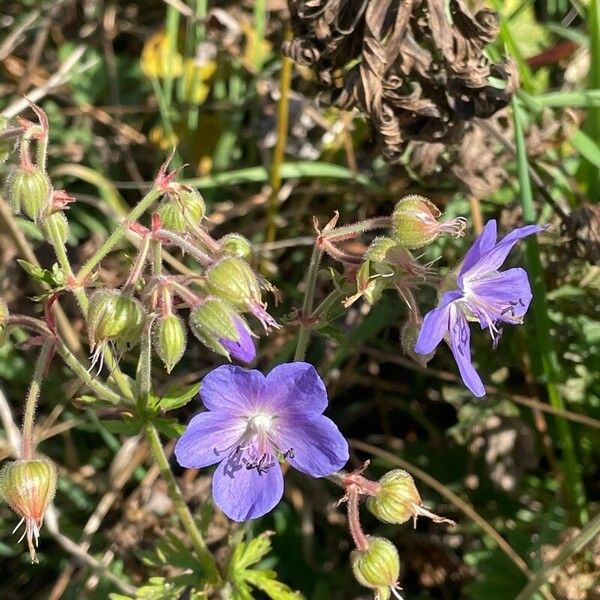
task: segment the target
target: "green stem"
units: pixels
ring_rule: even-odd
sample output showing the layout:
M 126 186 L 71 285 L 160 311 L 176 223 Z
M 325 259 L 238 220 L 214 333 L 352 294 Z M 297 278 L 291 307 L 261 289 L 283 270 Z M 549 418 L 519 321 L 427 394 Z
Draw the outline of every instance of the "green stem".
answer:
M 294 360 L 299 361 L 304 360 L 308 343 L 310 339 L 312 324 L 306 320 L 310 318 L 312 312 L 315 288 L 320 263 L 322 256 L 322 250 L 315 244 L 312 254 L 306 281 L 306 286 L 301 318 L 303 321 L 300 328 Z
M 152 241 L 149 235 L 145 235 L 143 239 L 133 266 L 123 286 L 123 292 L 128 293 L 133 291 L 143 272 L 147 260 L 150 247 Z
M 196 260 L 203 266 L 209 266 L 213 264 L 213 259 L 184 238 L 181 236 L 171 231 L 162 229 L 156 233 L 160 236 L 176 244 L 182 250 L 186 252 Z
M 257 76 L 262 68 L 262 59 L 263 45 L 265 36 L 267 16 L 268 16 L 266 0 L 255 0 L 254 5 L 253 12 L 255 43 L 253 60 Z
M 78 281 L 83 282 L 96 266 L 113 248 L 118 243 L 125 237 L 129 223 L 134 222 L 148 210 L 160 196 L 162 192 L 159 188 L 155 186 L 142 199 L 119 226 L 85 263 L 78 272 L 77 277 Z
M 144 326 L 144 332 L 140 341 L 140 353 L 137 370 L 136 384 L 138 391 L 138 406 L 144 410 L 147 406 L 152 387 L 151 380 L 151 367 L 152 347 L 151 330 L 152 320 L 148 319 Z
M 121 395 L 114 391 L 104 383 L 100 381 L 90 373 L 80 361 L 75 357 L 61 340 L 58 340 L 56 348 L 58 353 L 66 364 L 80 380 L 88 386 L 99 398 L 115 404 L 121 403 L 123 399 Z
M 44 376 L 52 353 L 54 343 L 54 339 L 47 339 L 42 346 L 34 371 L 33 378 L 25 401 L 25 405 L 22 434 L 22 454 L 21 458 L 25 460 L 30 460 L 35 449 L 35 445 L 33 439 L 33 432 L 35 413 L 40 392 L 42 380 Z
M 593 89 L 600 88 L 600 0 L 590 0 L 588 10 L 588 34 L 590 42 L 590 66 L 588 78 L 588 88 Z M 586 175 L 588 186 L 588 195 L 593 202 L 600 202 L 600 171 L 596 166 L 590 163 L 586 163 L 584 171 Z M 596 107 L 588 109 L 588 113 L 585 126 L 585 131 L 593 141 L 600 139 L 600 108 Z
M 600 514 L 599 514 L 583 528 L 576 537 L 565 544 L 557 556 L 545 565 L 525 587 L 514 600 L 529 600 L 552 576 L 566 562 L 575 554 L 583 550 L 586 546 L 600 535 Z
M 277 111 L 277 134 L 270 177 L 270 183 L 271 191 L 267 211 L 267 223 L 265 237 L 265 242 L 273 242 L 276 235 L 276 220 L 278 209 L 278 198 L 282 180 L 281 169 L 285 156 L 289 119 L 289 100 L 291 89 L 293 62 L 289 57 L 283 57 L 280 78 L 280 96 Z M 291 37 L 289 30 L 285 38 Z
M 208 580 L 218 586 L 221 582 L 221 576 L 215 558 L 209 550 L 203 537 L 183 497 L 171 470 L 157 431 L 153 424 L 148 422 L 145 426 L 145 434 L 154 457 L 159 467 L 161 474 L 167 485 L 168 493 L 174 504 L 182 525 L 190 537 L 196 551 L 199 560 L 206 572 Z
M 534 235 L 525 239 L 528 268 L 532 280 L 533 296 L 532 306 L 537 338 L 536 348 L 540 355 L 550 404 L 556 409 L 564 410 L 565 406 L 558 389 L 559 375 L 560 370 L 551 334 L 542 264 L 537 240 Z M 567 503 L 579 522 L 584 523 L 588 520 L 585 493 L 580 474 L 573 438 L 568 421 L 557 416 L 556 422 L 563 455 L 564 489 Z M 533 201 L 532 190 L 529 174 L 524 135 L 519 106 L 515 98 L 512 103 L 514 123 L 518 174 L 524 220 L 533 224 L 537 218 Z
M 330 231 L 323 234 L 323 237 L 330 241 L 376 229 L 388 229 L 392 227 L 392 217 L 375 217 L 348 225 L 337 227 Z
M 72 270 L 61 235 L 57 221 L 53 219 L 49 219 L 44 226 L 44 232 L 46 236 L 52 243 L 57 260 L 65 276 L 72 276 L 73 274 Z

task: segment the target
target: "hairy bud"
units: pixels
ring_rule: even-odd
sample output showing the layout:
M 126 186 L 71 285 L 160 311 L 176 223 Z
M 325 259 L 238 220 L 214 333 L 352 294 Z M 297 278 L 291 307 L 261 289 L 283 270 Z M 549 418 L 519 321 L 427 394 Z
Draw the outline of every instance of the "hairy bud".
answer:
M 183 320 L 176 315 L 171 314 L 158 317 L 153 325 L 153 342 L 155 351 L 165 366 L 168 373 L 170 373 L 175 365 L 179 362 L 185 351 L 187 343 L 187 338 L 185 326 Z
M 64 213 L 60 211 L 55 211 L 42 218 L 40 225 L 48 228 L 57 232 L 58 235 L 56 240 L 52 236 L 49 241 L 54 244 L 58 240 L 60 243 L 65 244 L 69 236 L 69 223 Z
M 249 259 L 252 255 L 252 245 L 245 237 L 236 233 L 231 233 L 224 236 L 219 240 L 226 253 L 232 256 L 244 259 Z
M 403 352 L 418 364 L 424 368 L 426 367 L 428 362 L 433 358 L 435 351 L 425 355 L 417 353 L 414 349 L 420 330 L 422 323 L 415 322 L 409 319 L 404 324 L 401 329 L 400 336 L 400 341 Z
M 392 217 L 392 229 L 395 240 L 403 246 L 409 249 L 414 249 L 422 247 L 432 242 L 440 235 L 444 233 L 459 237 L 463 236 L 467 221 L 461 217 L 443 223 L 437 219 L 442 215 L 440 211 L 432 202 L 425 198 L 417 195 L 411 195 L 401 199 L 396 205 Z
M 94 293 L 90 300 L 88 314 L 88 327 L 91 347 L 93 348 L 106 341 L 113 341 L 123 345 L 132 344 L 139 341 L 142 331 L 145 318 L 145 313 L 141 304 L 134 298 L 117 290 L 101 290 Z
M 395 588 L 399 579 L 400 565 L 398 552 L 395 546 L 386 538 L 367 536 L 368 546 L 366 550 L 354 550 L 351 554 L 350 560 L 354 575 L 359 584 L 374 590 Z
M 20 168 L 13 175 L 9 185 L 9 196 L 14 213 L 22 212 L 32 220 L 36 220 L 40 218 L 48 206 L 51 192 L 51 186 L 50 181 L 46 174 L 39 168 L 35 167 L 31 169 L 26 169 Z
M 194 335 L 211 350 L 228 358 L 233 357 L 243 362 L 250 362 L 254 359 L 256 352 L 251 332 L 246 322 L 230 304 L 220 298 L 214 297 L 208 297 L 200 304 L 191 310 L 189 324 Z
M 417 516 L 425 516 L 431 519 L 436 523 L 443 523 L 454 525 L 453 521 L 435 514 L 423 507 L 419 493 L 411 475 L 402 469 L 395 469 L 385 474 L 378 482 L 380 486 L 379 491 L 374 495 L 369 496 L 366 501 L 367 509 L 382 522 L 393 524 L 402 524 L 413 518 L 416 523 Z
M 204 218 L 206 213 L 206 206 L 203 198 L 197 190 L 193 188 L 179 184 L 172 184 L 166 199 L 159 207 L 157 211 L 159 215 L 162 226 L 166 229 L 178 233 L 183 233 L 189 230 L 190 224 L 199 225 Z
M 390 250 L 398 245 L 397 241 L 388 237 L 381 236 L 375 238 L 371 243 L 365 253 L 364 258 L 375 263 L 382 263 L 386 261 L 387 254 Z
M 25 523 L 25 532 L 23 536 L 27 536 L 32 563 L 36 561 L 35 554 L 35 547 L 38 543 L 39 531 L 42 525 L 45 512 L 56 491 L 56 470 L 52 462 L 44 458 L 27 460 L 19 460 L 6 464 L 0 473 L 0 492 L 11 508 L 20 516 Z

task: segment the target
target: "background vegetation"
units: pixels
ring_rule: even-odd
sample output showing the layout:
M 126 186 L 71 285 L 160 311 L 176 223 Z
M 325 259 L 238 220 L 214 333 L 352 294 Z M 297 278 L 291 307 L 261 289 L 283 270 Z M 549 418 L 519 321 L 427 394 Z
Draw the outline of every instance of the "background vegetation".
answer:
M 450 354 L 444 347 L 424 370 L 401 352 L 399 329 L 406 311 L 392 295 L 369 310 L 357 303 L 314 337 L 307 356 L 328 382 L 332 417 L 351 441 L 355 466 L 370 458 L 373 475 L 401 466 L 414 474 L 426 505 L 459 523 L 453 530 L 420 519 L 415 530 L 367 521 L 368 529 L 391 538 L 401 551 L 403 592 L 407 598 L 526 599 L 522 591 L 532 577 L 547 598 L 578 600 L 600 598 L 600 544 L 598 537 L 600 427 L 600 7 L 598 0 L 495 0 L 490 4 L 501 14 L 500 35 L 487 50 L 492 57 L 511 56 L 518 66 L 521 88 L 511 105 L 487 120 L 471 122 L 463 140 L 442 147 L 411 141 L 395 164 L 385 163 L 362 114 L 319 106 L 316 76 L 282 56 L 281 44 L 289 35 L 287 5 L 281 0 L 232 1 L 180 0 L 118 1 L 4 1 L 0 18 L 0 112 L 11 119 L 25 110 L 24 94 L 44 108 L 50 119 L 49 171 L 54 183 L 77 198 L 70 210 L 69 254 L 73 264 L 82 264 L 139 198 L 174 145 L 184 180 L 202 190 L 216 235 L 237 230 L 255 243 L 258 264 L 282 293 L 275 313 L 287 326 L 260 340 L 257 364 L 262 371 L 293 356 L 298 331 L 294 321 L 313 241 L 312 215 L 325 224 L 337 209 L 342 223 L 390 213 L 396 200 L 410 192 L 427 196 L 451 216 L 469 216 L 474 234 L 488 218 L 497 218 L 502 232 L 530 220 L 551 224 L 548 231 L 510 258 L 528 267 L 536 297 L 525 326 L 505 331 L 501 346 L 493 352 L 485 335 L 474 336 L 474 356 L 489 385 L 487 398 L 475 402 L 460 381 Z M 67 368 L 55 364 L 45 385 L 37 420 L 43 451 L 57 463 L 60 483 L 55 502 L 60 524 L 43 530 L 39 565 L 31 566 L 24 550 L 10 535 L 16 519 L 6 506 L 0 507 L 0 558 L 2 566 L 1 598 L 105 598 L 116 589 L 113 577 L 146 589 L 149 597 L 172 598 L 150 577 L 174 577 L 186 570 L 185 552 L 167 543 L 176 526 L 174 513 L 145 441 L 105 425 L 113 415 L 90 410 L 80 398 L 80 386 Z M 331 509 L 338 489 L 288 473 L 285 499 L 268 518 L 233 527 L 209 503 L 210 473 L 177 472 L 188 503 L 205 525 L 211 545 L 272 529 L 273 551 L 265 565 L 278 571 L 279 579 L 313 600 L 367 597 L 353 579 L 348 563 L 350 544 L 342 512 Z M 51 269 L 53 252 L 33 224 L 11 214 L 0 200 L 0 292 L 14 313 L 38 314 L 42 305 L 30 300 L 41 292 L 15 260 L 19 257 Z M 10 457 L 10 414 L 18 424 L 36 353 L 15 334 L 0 347 L 1 459 Z M 197 343 L 190 343 L 185 358 L 169 377 L 159 364 L 154 375 L 164 389 L 195 383 L 219 361 Z M 472 240 L 471 233 L 464 240 L 444 239 L 426 250 L 442 269 L 455 265 Z M 122 282 L 131 258 L 126 250 L 104 260 L 101 277 L 109 284 Z M 62 304 L 76 331 L 82 328 L 75 305 L 68 300 Z M 315 294 L 322 299 L 332 279 L 324 271 Z M 197 410 L 193 403 L 173 414 L 183 423 Z M 90 569 L 86 555 L 105 565 L 106 573 Z M 420 302 L 431 307 L 435 298 L 424 296 Z

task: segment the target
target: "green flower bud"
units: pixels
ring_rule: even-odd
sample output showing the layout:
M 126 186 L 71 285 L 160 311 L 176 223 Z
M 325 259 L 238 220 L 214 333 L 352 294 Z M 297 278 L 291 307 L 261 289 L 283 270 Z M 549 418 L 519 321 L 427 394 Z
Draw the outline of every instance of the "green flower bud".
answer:
M 210 292 L 228 302 L 235 307 L 242 309 L 246 309 L 255 302 L 261 303 L 261 292 L 257 277 L 246 261 L 236 257 L 225 257 L 208 269 L 206 276 L 206 282 Z
M 20 169 L 15 172 L 9 184 L 9 196 L 14 213 L 18 213 L 22 210 L 31 220 L 36 220 L 42 215 L 49 205 L 51 186 L 49 178 L 41 169 L 35 167 L 31 170 L 25 169 Z
M 159 207 L 157 211 L 159 215 L 162 226 L 166 229 L 178 233 L 183 233 L 189 230 L 191 224 L 199 224 L 204 219 L 206 212 L 206 206 L 203 198 L 196 189 L 177 184 L 176 191 L 170 192 L 167 198 Z
M 414 349 L 417 341 L 420 330 L 422 324 L 407 320 L 403 326 L 400 333 L 400 341 L 403 352 L 418 364 L 425 368 L 427 364 L 434 356 L 435 352 L 432 352 L 426 355 L 417 353 Z
M 44 458 L 27 460 L 19 460 L 6 464 L 0 472 L 0 495 L 4 497 L 9 505 L 25 522 L 25 528 L 32 562 L 36 562 L 35 549 L 39 535 L 39 530 L 42 525 L 46 509 L 53 498 L 56 490 L 57 475 L 53 463 Z
M 350 559 L 353 572 L 358 583 L 368 588 L 378 590 L 395 588 L 399 579 L 400 565 L 398 552 L 395 546 L 386 538 L 367 536 L 368 546 L 366 550 L 353 550 Z
M 171 314 L 162 316 L 156 319 L 153 325 L 153 340 L 155 351 L 165 366 L 168 373 L 170 373 L 175 365 L 179 362 L 185 351 L 187 343 L 187 338 L 186 329 L 183 321 L 180 317 Z
M 242 361 L 249 362 L 254 358 L 255 348 L 251 338 L 251 331 L 245 321 L 231 305 L 218 297 L 208 297 L 202 303 L 191 310 L 189 322 L 192 332 L 202 343 L 215 352 L 228 358 L 232 355 Z
M 381 236 L 382 237 L 376 237 L 371 243 L 365 253 L 364 258 L 372 262 L 379 263 L 385 262 L 388 251 L 397 246 L 398 242 L 390 238 Z
M 63 245 L 67 242 L 69 235 L 69 223 L 64 213 L 60 211 L 55 211 L 44 217 L 42 219 L 40 224 L 42 228 L 48 227 L 52 230 L 55 230 L 58 234 L 58 239 Z M 54 244 L 55 240 L 52 236 L 48 241 Z
M 138 342 L 141 336 L 146 313 L 139 301 L 117 290 L 108 289 L 95 292 L 90 299 L 88 313 L 88 329 L 90 340 L 90 346 L 93 348 L 105 341 L 114 341 L 124 346 Z
M 402 246 L 411 249 L 419 248 L 432 242 L 440 235 L 444 233 L 459 237 L 463 236 L 467 221 L 462 216 L 450 221 L 442 222 L 438 220 L 441 214 L 437 207 L 426 198 L 416 195 L 411 195 L 402 199 L 397 203 L 392 216 L 392 226 L 394 237 Z
M 221 238 L 220 242 L 225 252 L 232 256 L 244 259 L 249 259 L 252 255 L 252 245 L 246 238 L 236 233 L 230 233 Z
M 401 469 L 395 469 L 385 474 L 379 481 L 381 488 L 377 495 L 368 497 L 366 502 L 368 510 L 379 519 L 384 522 L 394 524 L 404 523 L 417 515 L 417 509 L 421 504 L 421 498 L 410 474 Z

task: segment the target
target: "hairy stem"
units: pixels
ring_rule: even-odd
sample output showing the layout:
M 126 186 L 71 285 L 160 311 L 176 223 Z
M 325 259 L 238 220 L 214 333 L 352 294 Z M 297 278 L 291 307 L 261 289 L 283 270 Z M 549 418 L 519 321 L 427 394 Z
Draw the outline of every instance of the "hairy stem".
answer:
M 159 467 L 161 474 L 167 485 L 168 493 L 174 504 L 182 525 L 190 537 L 196 551 L 199 560 L 206 572 L 208 580 L 218 586 L 221 582 L 221 576 L 215 558 L 209 550 L 203 537 L 183 497 L 171 470 L 157 431 L 153 424 L 148 421 L 144 431 L 154 457 Z
M 93 270 L 100 262 L 114 247 L 118 243 L 125 237 L 129 223 L 135 221 L 149 209 L 156 201 L 160 196 L 162 191 L 155 185 L 130 212 L 122 223 L 118 227 L 85 263 L 78 272 L 77 277 L 78 281 L 83 282 L 87 276 L 89 276 Z
M 31 459 L 35 448 L 33 437 L 33 430 L 35 414 L 37 403 L 40 393 L 42 380 L 45 374 L 49 361 L 51 357 L 54 343 L 54 339 L 47 339 L 42 346 L 34 371 L 33 378 L 25 402 L 25 408 L 23 421 L 22 438 L 22 459 L 27 460 Z
M 312 325 L 308 320 L 312 312 L 315 288 L 320 263 L 322 256 L 322 250 L 315 244 L 312 255 L 306 280 L 306 286 L 301 316 L 302 322 L 299 333 L 296 350 L 294 358 L 295 362 L 304 360 L 308 343 L 309 343 Z
M 360 551 L 366 551 L 369 546 L 368 540 L 362 529 L 360 522 L 359 505 L 359 494 L 355 487 L 351 486 L 347 491 L 348 498 L 347 503 L 348 522 L 351 535 L 356 547 Z

